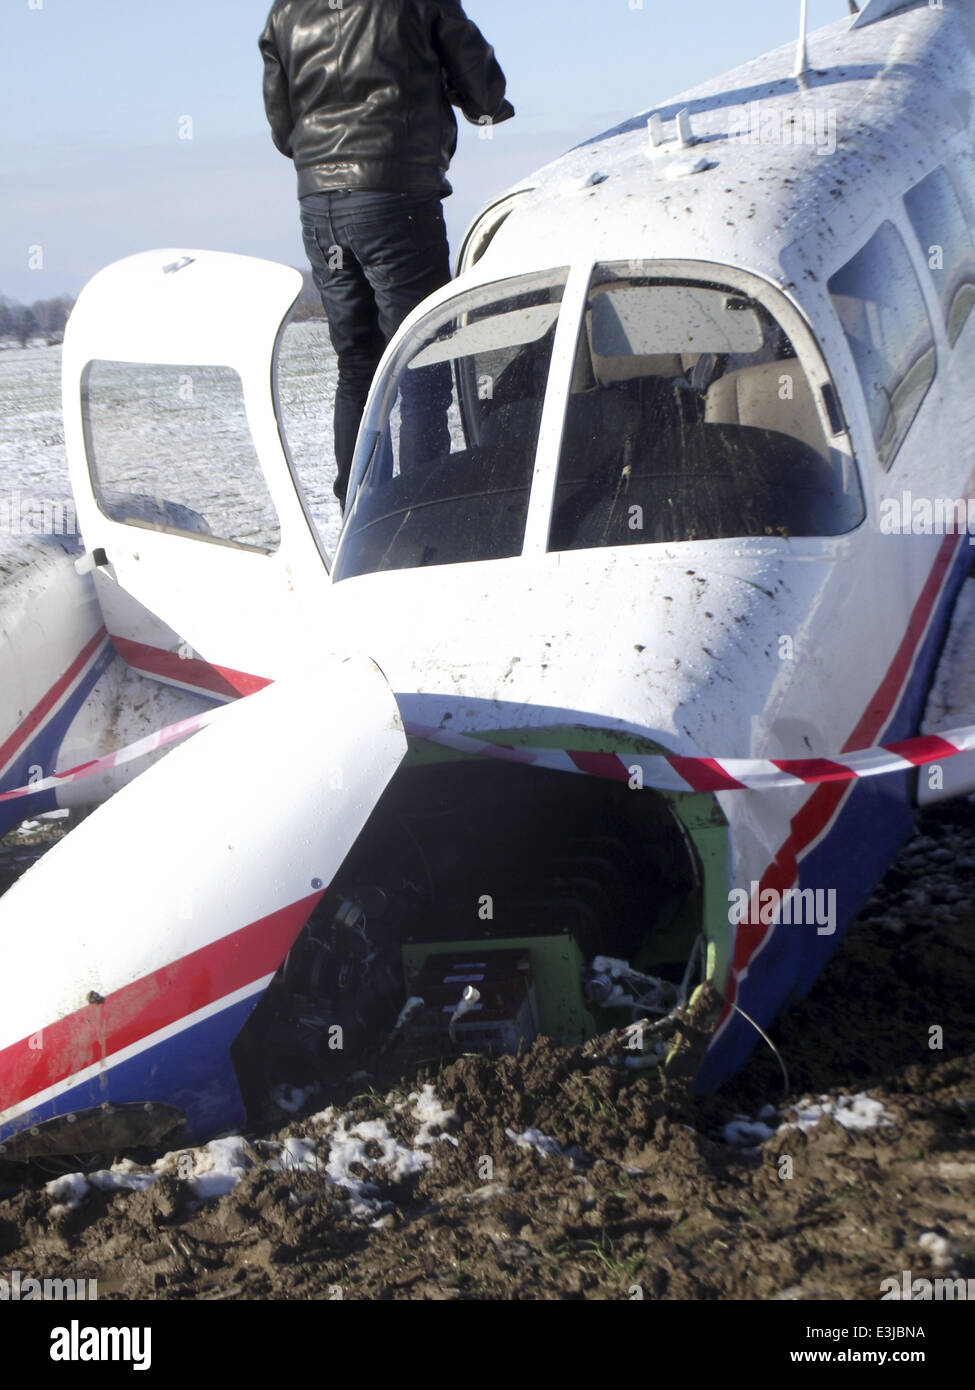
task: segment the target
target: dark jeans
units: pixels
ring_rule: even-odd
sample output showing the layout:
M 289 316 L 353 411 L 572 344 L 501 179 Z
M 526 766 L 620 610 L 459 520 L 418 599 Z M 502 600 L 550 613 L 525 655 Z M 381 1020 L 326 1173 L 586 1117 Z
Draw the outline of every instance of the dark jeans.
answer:
M 299 200 L 304 243 L 327 318 L 332 345 L 338 360 L 339 377 L 335 403 L 334 432 L 337 475 L 334 491 L 344 507 L 354 447 L 370 384 L 385 347 L 404 319 L 420 301 L 450 280 L 449 253 L 440 197 L 436 194 L 412 194 L 349 190 L 307 195 Z

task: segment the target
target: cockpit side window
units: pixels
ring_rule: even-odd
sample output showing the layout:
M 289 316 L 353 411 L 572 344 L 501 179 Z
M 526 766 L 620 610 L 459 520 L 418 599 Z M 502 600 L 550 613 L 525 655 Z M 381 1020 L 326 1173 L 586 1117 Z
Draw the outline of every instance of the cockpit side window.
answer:
M 841 535 L 857 526 L 865 515 L 858 477 L 849 457 L 832 448 L 824 430 L 813 389 L 786 333 L 761 304 L 722 284 L 634 276 L 626 264 L 598 266 L 591 285 L 567 409 L 549 547 L 554 550 L 751 536 Z
M 495 284 L 463 294 L 426 316 L 403 341 L 361 431 L 352 480 L 353 499 L 333 567 L 333 581 L 377 571 L 512 557 L 522 553 L 537 441 L 553 343 L 567 272 L 561 269 Z
M 866 399 L 879 460 L 888 471 L 922 405 L 935 376 L 937 361 L 932 329 L 921 287 L 901 235 L 891 221 L 885 221 L 860 251 L 828 280 L 828 291 L 848 341 Z

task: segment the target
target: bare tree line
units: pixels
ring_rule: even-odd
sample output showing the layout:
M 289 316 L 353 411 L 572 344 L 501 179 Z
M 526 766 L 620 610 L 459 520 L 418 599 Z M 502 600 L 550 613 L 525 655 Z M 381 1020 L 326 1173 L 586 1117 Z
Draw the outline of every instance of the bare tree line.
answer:
M 303 283 L 303 289 L 299 297 L 292 317 L 294 321 L 303 321 L 308 319 L 325 317 L 320 297 L 309 270 L 302 270 Z
M 0 294 L 0 339 L 13 338 L 24 348 L 33 337 L 44 337 L 50 346 L 61 341 L 67 320 L 75 301 L 69 295 L 62 295 L 25 305 Z
M 63 295 L 36 301 L 29 305 L 22 304 L 0 293 L 0 340 L 13 339 L 25 348 L 33 338 L 43 337 L 50 346 L 62 342 L 66 322 L 75 303 L 74 297 Z M 303 271 L 304 286 L 293 316 L 296 321 L 324 317 L 320 298 L 309 271 Z

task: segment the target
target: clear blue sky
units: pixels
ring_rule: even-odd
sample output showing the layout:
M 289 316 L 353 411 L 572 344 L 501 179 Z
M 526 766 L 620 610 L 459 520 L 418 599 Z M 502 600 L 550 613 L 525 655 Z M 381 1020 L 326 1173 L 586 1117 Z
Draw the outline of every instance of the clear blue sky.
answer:
M 0 131 L 0 292 L 25 302 L 78 289 L 100 267 L 124 255 L 158 246 L 186 246 L 237 251 L 303 265 L 293 168 L 270 144 L 261 101 L 261 62 L 256 43 L 271 0 L 0 0 Z M 444 204 L 453 245 L 484 200 L 579 141 L 695 83 L 796 36 L 800 0 L 573 0 L 467 0 L 466 10 L 496 48 L 518 116 L 485 141 L 461 120 L 461 138 L 451 177 L 456 193 Z M 847 14 L 847 0 L 810 0 L 810 26 L 814 28 Z M 29 247 L 43 248 L 43 269 L 28 269 Z M 180 119 L 192 117 L 193 140 L 179 139 Z

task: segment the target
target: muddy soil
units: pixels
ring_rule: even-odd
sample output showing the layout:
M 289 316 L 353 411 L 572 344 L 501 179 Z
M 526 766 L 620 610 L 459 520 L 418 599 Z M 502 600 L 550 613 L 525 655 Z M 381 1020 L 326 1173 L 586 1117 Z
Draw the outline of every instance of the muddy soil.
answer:
M 51 1196 L 41 1172 L 0 1200 L 0 1270 L 98 1280 L 98 1298 L 227 1299 L 515 1300 L 622 1299 L 877 1300 L 886 1277 L 975 1278 L 975 805 L 964 803 L 919 817 L 918 831 L 806 1000 L 773 1025 L 772 1036 L 789 1073 L 787 1090 L 777 1058 L 764 1046 L 730 1086 L 702 1101 L 651 1073 L 626 1072 L 543 1040 L 519 1058 L 467 1057 L 362 1079 L 323 1117 L 328 1097 L 315 1094 L 278 1134 L 296 1162 L 255 1162 L 229 1195 L 201 1202 L 199 1189 L 173 1169 L 142 1191 L 90 1191 L 73 1207 Z M 337 1166 L 336 1135 L 359 1134 L 361 1161 Z M 429 1084 L 448 1116 L 416 1099 Z

